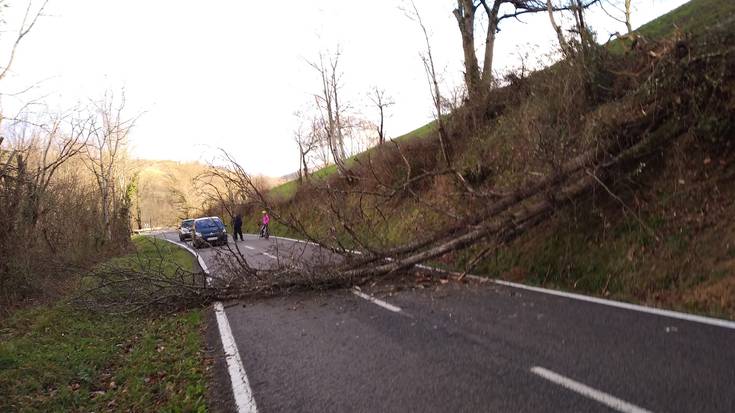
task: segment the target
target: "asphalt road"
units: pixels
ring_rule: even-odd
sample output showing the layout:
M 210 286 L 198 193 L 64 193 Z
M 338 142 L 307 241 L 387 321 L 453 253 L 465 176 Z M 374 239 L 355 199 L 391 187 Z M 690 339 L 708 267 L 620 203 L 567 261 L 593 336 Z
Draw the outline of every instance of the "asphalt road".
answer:
M 406 289 L 386 295 L 372 290 L 361 296 L 348 289 L 253 301 L 225 303 L 224 308 L 259 412 L 294 411 L 322 412 L 363 411 L 514 411 L 534 412 L 583 411 L 735 412 L 735 329 L 715 326 L 488 283 L 461 284 L 452 282 L 427 288 Z M 309 245 L 271 238 L 267 241 L 251 236 L 236 245 L 245 253 L 252 265 L 270 266 L 282 259 L 330 259 Z M 221 248 L 198 250 L 208 266 Z

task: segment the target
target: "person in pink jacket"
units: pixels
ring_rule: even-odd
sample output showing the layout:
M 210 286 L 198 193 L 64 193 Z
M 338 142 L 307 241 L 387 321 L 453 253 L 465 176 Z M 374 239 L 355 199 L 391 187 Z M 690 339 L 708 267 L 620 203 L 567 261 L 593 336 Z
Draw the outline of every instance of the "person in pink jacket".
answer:
M 260 237 L 263 237 L 267 239 L 269 238 L 269 227 L 270 217 L 267 211 L 263 210 L 262 213 L 263 214 L 262 219 L 262 223 L 260 233 Z

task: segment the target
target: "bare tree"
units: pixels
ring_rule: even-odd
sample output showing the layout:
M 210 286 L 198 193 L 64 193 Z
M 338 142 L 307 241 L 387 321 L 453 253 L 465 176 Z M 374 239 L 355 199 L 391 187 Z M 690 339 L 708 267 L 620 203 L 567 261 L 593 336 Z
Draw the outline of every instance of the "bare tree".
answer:
M 594 40 L 590 31 L 587 26 L 584 15 L 585 11 L 591 6 L 600 2 L 600 0 L 567 0 L 556 7 L 551 0 L 546 0 L 546 10 L 548 14 L 550 22 L 557 36 L 562 51 L 566 57 L 571 57 L 574 53 L 574 49 L 570 43 L 565 37 L 562 28 L 556 21 L 554 16 L 554 12 L 565 11 L 572 11 L 575 23 L 575 27 L 570 31 L 580 36 L 576 40 L 581 47 L 583 55 L 587 55 L 587 50 L 593 45 Z
M 348 176 L 347 169 L 345 163 L 347 157 L 344 144 L 343 123 L 342 124 L 343 109 L 340 105 L 339 92 L 340 88 L 338 66 L 339 62 L 340 52 L 338 51 L 334 56 L 329 58 L 326 63 L 322 53 L 318 63 L 308 62 L 320 74 L 321 86 L 320 94 L 314 96 L 317 108 L 321 116 L 327 143 L 333 158 L 334 162 L 342 176 Z
M 386 108 L 396 103 L 389 97 L 385 95 L 385 90 L 374 87 L 369 97 L 372 102 L 378 110 L 379 114 L 379 123 L 377 126 L 378 140 L 378 144 L 381 145 L 385 142 L 385 135 L 384 126 L 385 112 Z
M 36 159 L 25 159 L 33 161 L 36 166 L 26 165 L 28 175 L 25 180 L 27 191 L 27 213 L 29 220 L 28 224 L 31 231 L 35 230 L 40 218 L 44 213 L 44 199 L 55 174 L 64 163 L 82 152 L 89 138 L 88 119 L 72 119 L 67 122 L 67 116 L 58 115 L 51 118 L 48 124 L 41 127 L 33 127 L 19 120 L 23 129 L 31 128 L 31 135 L 27 145 L 26 153 L 36 153 Z M 68 127 L 64 130 L 65 123 Z M 21 141 L 18 145 L 24 145 Z
M 0 80 L 4 79 L 13 63 L 19 46 L 22 41 L 33 28 L 42 14 L 49 0 L 44 0 L 40 7 L 33 13 L 33 2 L 32 0 L 28 2 L 28 4 L 23 19 L 10 51 L 8 58 L 5 65 L 0 71 Z
M 29 34 L 43 13 L 48 2 L 48 0 L 44 0 L 40 7 L 34 12 L 33 9 L 33 1 L 30 0 L 25 11 L 21 24 L 14 41 L 13 42 L 6 62 L 0 70 L 0 81 L 6 77 L 15 59 L 16 54 L 19 47 L 24 38 Z M 0 111 L 0 127 L 5 118 L 4 114 Z M 0 2 L 0 6 L 7 6 L 4 1 Z
M 300 119 L 300 123 L 297 129 L 294 133 L 294 138 L 299 148 L 299 165 L 298 178 L 300 183 L 309 178 L 309 154 L 318 149 L 322 142 L 322 138 L 320 132 L 321 128 L 319 120 L 315 118 L 309 119 L 305 119 L 303 113 L 297 112 L 296 115 Z
M 623 0 L 623 5 L 619 7 L 619 2 L 615 0 L 610 0 L 606 1 L 600 1 L 600 7 L 608 16 L 620 23 L 626 24 L 626 36 L 630 36 L 632 34 L 631 11 L 631 0 Z M 613 8 L 616 12 L 610 12 L 605 5 L 606 4 Z M 619 33 L 615 33 L 610 37 L 617 35 L 619 36 Z M 623 17 L 619 17 L 621 13 Z
M 504 20 L 518 17 L 525 14 L 545 11 L 547 7 L 542 0 L 457 0 L 457 5 L 453 12 L 458 24 L 461 36 L 464 56 L 465 75 L 465 84 L 469 99 L 473 101 L 491 88 L 493 80 L 493 71 L 494 49 L 496 38 L 500 23 Z M 482 70 L 479 66 L 479 61 L 475 48 L 475 26 L 477 11 L 481 6 L 484 11 L 488 21 L 485 36 L 485 43 Z M 504 5 L 512 6 L 512 10 L 502 13 Z
M 480 74 L 478 61 L 475 50 L 475 36 L 474 38 L 475 13 L 480 3 L 475 4 L 474 0 L 457 0 L 457 8 L 454 9 L 453 13 L 457 21 L 461 35 L 465 69 L 464 75 L 465 83 L 470 99 L 475 100 L 480 90 Z
M 571 56 L 572 50 L 569 44 L 566 40 L 563 33 L 561 27 L 557 23 L 554 16 L 554 7 L 551 0 L 547 0 L 547 10 L 551 25 L 555 32 L 561 49 L 565 56 Z
M 410 1 L 413 10 L 406 10 L 406 16 L 417 22 L 422 32 L 425 42 L 426 49 L 420 55 L 424 64 L 424 68 L 426 73 L 435 113 L 436 120 L 439 134 L 438 134 L 441 152 L 444 161 L 448 168 L 451 168 L 451 148 L 444 122 L 443 105 L 443 100 L 439 86 L 438 76 L 436 71 L 431 44 L 426 26 L 424 24 L 418 9 L 413 0 Z
M 111 223 L 115 209 L 116 197 L 116 179 L 120 161 L 125 154 L 129 133 L 136 120 L 125 118 L 124 110 L 126 102 L 124 92 L 118 102 L 113 94 L 107 92 L 102 100 L 93 104 L 96 114 L 92 119 L 90 126 L 90 138 L 86 150 L 86 164 L 88 168 L 94 175 L 101 198 L 101 221 L 106 241 L 113 240 Z

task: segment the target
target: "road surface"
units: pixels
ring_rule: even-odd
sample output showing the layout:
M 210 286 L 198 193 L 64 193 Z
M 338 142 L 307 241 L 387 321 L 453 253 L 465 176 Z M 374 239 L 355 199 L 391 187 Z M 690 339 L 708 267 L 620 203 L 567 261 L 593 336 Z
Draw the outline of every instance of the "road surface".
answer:
M 735 412 L 735 323 L 714 325 L 489 283 L 463 284 L 452 282 L 427 288 L 410 288 L 388 294 L 371 291 L 338 290 L 243 302 L 224 303 L 224 311 L 245 372 L 248 395 L 254 403 L 244 406 L 232 403 L 232 410 L 269 412 L 288 411 L 321 412 L 335 411 L 404 412 L 492 411 L 535 412 L 553 411 L 596 412 L 624 411 L 635 412 Z M 282 259 L 327 259 L 314 246 L 273 238 L 267 241 L 250 235 L 237 246 L 245 252 L 252 265 L 267 267 Z M 218 248 L 198 250 L 205 263 L 212 263 Z M 166 233 L 166 237 L 173 240 L 176 233 Z

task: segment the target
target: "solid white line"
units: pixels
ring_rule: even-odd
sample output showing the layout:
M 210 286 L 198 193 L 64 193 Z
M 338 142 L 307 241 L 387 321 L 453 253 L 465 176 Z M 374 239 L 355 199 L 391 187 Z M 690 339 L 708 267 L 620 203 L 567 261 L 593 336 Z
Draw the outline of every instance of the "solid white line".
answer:
M 233 392 L 233 397 L 236 403 L 238 413 L 257 413 L 257 406 L 241 359 L 223 306 L 221 302 L 215 302 L 213 305 L 220 334 Z M 167 239 L 163 233 L 163 239 L 185 249 L 196 256 L 200 266 L 205 273 L 208 283 L 211 279 L 209 271 L 201 256 L 194 250 L 187 245 Z
M 521 284 L 502 280 L 479 276 L 467 273 L 466 277 L 473 280 L 481 282 L 491 282 L 499 285 L 567 298 L 582 301 L 634 311 L 642 312 L 659 316 L 678 319 L 730 329 L 735 329 L 735 322 L 727 320 L 685 313 L 640 305 L 600 298 L 579 294 Z M 459 275 L 462 273 L 440 269 L 420 264 L 416 264 L 417 268 L 454 275 Z
M 356 295 L 375 304 L 388 310 L 394 312 L 401 312 L 402 310 L 401 308 L 393 305 L 381 300 L 369 295 L 363 293 L 357 290 L 353 289 L 352 292 Z
M 221 302 L 214 302 L 214 308 L 218 325 L 232 386 L 234 396 L 237 407 L 237 411 L 241 413 L 257 413 L 257 408 L 241 358 L 224 309 Z
M 467 278 L 482 282 L 492 282 L 500 285 L 568 298 L 587 302 L 651 314 L 659 316 L 678 319 L 730 329 L 735 329 L 735 321 L 721 319 L 684 313 L 675 311 L 622 302 L 555 290 L 521 284 L 469 274 L 467 274 Z M 459 273 L 440 269 L 420 264 L 415 267 L 455 275 L 461 274 Z M 288 238 L 283 238 L 297 242 L 311 242 L 295 240 Z
M 164 237 L 162 239 L 180 247 L 186 250 L 195 256 L 201 269 L 202 269 L 206 276 L 207 285 L 211 282 L 211 279 L 208 267 L 199 253 L 195 250 L 190 247 L 185 243 L 179 242 L 166 238 L 165 234 L 160 234 Z
M 547 294 L 614 307 L 641 312 L 667 317 L 674 318 L 731 329 L 735 329 L 735 322 L 731 321 L 666 310 L 599 298 L 587 296 L 579 294 L 571 293 L 514 283 L 501 280 L 492 280 L 495 284 Z
M 634 405 L 608 394 L 585 385 L 585 384 L 578 382 L 541 367 L 536 366 L 530 369 L 531 372 L 537 375 L 584 396 L 606 405 L 611 408 L 620 412 L 631 413 L 650 413 L 650 411 Z
M 263 252 L 262 254 L 270 258 L 274 259 L 278 259 L 277 257 L 266 252 Z

